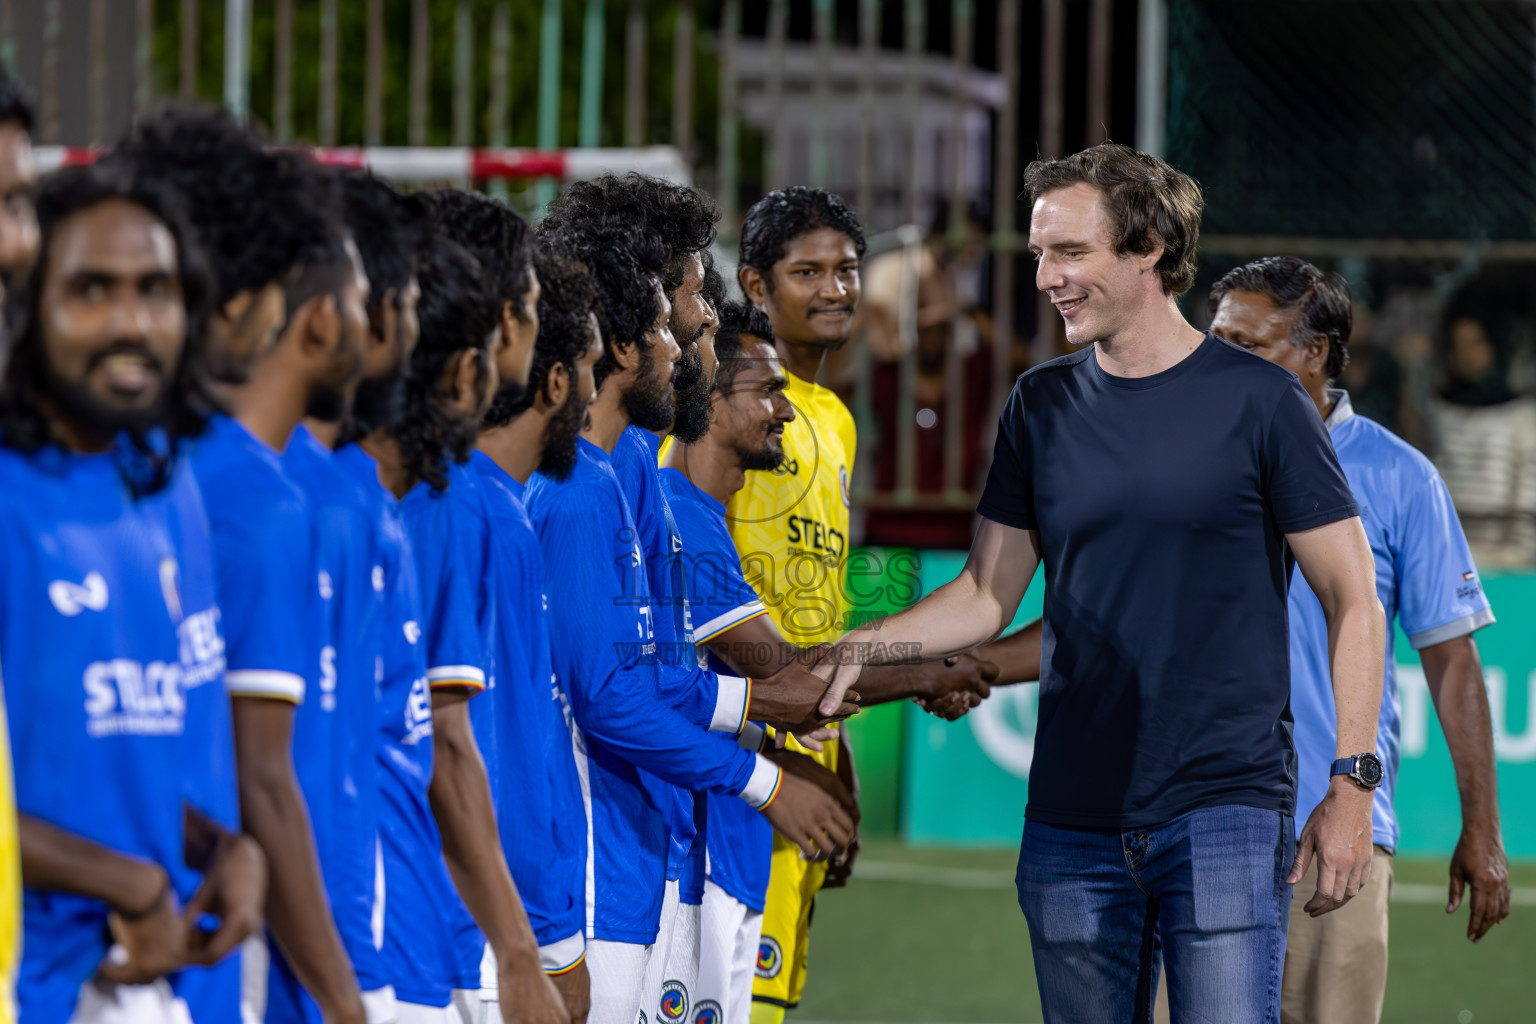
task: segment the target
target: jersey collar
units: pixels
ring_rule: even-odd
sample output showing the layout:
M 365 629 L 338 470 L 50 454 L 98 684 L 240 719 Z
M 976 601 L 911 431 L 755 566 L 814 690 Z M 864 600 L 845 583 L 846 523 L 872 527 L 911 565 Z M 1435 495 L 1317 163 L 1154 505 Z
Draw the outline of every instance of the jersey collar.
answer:
M 1329 388 L 1326 393 L 1333 404 L 1332 410 L 1325 420 L 1325 425 L 1331 434 L 1353 418 L 1354 414 L 1348 393 L 1343 389 Z

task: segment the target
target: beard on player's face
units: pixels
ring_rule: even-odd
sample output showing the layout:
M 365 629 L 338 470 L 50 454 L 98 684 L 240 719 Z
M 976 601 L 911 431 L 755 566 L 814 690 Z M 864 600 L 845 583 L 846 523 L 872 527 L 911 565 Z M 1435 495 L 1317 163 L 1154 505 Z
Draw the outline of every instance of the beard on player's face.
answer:
M 578 440 L 589 419 L 588 405 L 572 391 L 567 397 L 565 404 L 553 415 L 546 426 L 540 456 L 538 472 L 557 481 L 564 481 L 575 468 L 578 458 Z
M 354 431 L 359 435 L 366 435 L 380 429 L 390 428 L 398 424 L 405 411 L 407 378 L 403 367 L 381 379 L 361 381 L 354 397 L 351 419 Z
M 623 394 L 623 405 L 631 423 L 644 429 L 654 431 L 671 430 L 676 414 L 676 403 L 670 374 L 659 374 L 654 346 L 641 348 L 639 361 L 634 380 Z
M 706 378 L 702 358 L 697 342 L 707 326 L 701 324 L 694 338 L 684 350 L 674 367 L 672 384 L 675 397 L 675 414 L 671 433 L 680 443 L 691 444 L 702 439 L 710 431 L 710 406 L 714 381 Z

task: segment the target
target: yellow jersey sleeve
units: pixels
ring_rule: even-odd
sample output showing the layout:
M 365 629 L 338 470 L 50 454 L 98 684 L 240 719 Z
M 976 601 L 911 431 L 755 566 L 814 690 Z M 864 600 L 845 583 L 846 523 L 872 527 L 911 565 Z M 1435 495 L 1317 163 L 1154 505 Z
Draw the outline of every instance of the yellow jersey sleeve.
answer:
M 14 989 L 21 950 L 21 879 L 17 819 L 9 742 L 9 732 L 3 696 L 0 696 L 0 1024 L 14 1024 L 17 1019 Z

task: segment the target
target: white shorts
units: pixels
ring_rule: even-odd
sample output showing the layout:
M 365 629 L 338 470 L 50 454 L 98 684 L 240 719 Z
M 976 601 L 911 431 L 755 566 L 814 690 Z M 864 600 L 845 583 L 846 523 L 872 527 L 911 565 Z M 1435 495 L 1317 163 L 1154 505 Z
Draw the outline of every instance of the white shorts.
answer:
M 545 973 L 551 975 L 563 974 L 577 966 L 585 958 L 586 940 L 583 932 L 577 932 L 567 938 L 539 947 L 541 966 Z M 493 1004 L 499 1001 L 499 981 L 497 960 L 488 942 L 483 954 L 480 972 L 480 997 L 483 1004 Z M 495 1013 L 481 1015 L 490 1020 L 495 1021 Z M 379 1024 L 371 1020 L 369 1024 Z
M 679 883 L 669 882 L 663 910 L 662 928 L 667 940 L 664 954 L 662 950 L 662 935 L 658 935 L 658 945 L 648 970 L 644 987 L 647 998 L 641 1008 L 646 1020 L 643 1024 L 680 1024 L 689 1019 L 690 1008 L 694 1005 L 699 956 L 701 909 L 699 905 L 685 904 L 675 899 Z
M 453 1004 L 443 1007 L 428 1006 L 420 1004 L 402 1002 L 397 1002 L 397 1024 L 459 1024 L 458 1012 Z
M 591 939 L 587 943 L 586 961 L 590 978 L 591 1006 L 587 1024 L 636 1024 L 642 1001 L 642 987 L 655 946 Z
M 71 1024 L 193 1024 L 186 1002 L 175 995 L 167 981 L 163 978 L 146 985 L 126 986 L 94 979 L 82 985 L 75 1010 L 71 1018 Z M 110 955 L 120 953 L 120 947 L 114 947 Z
M 734 898 L 713 882 L 706 880 L 702 908 L 698 977 L 695 989 L 694 1024 L 750 1024 L 752 987 L 762 927 L 762 915 Z
M 379 989 L 361 992 L 368 1024 L 396 1024 L 398 1013 L 395 992 L 392 986 L 385 986 Z

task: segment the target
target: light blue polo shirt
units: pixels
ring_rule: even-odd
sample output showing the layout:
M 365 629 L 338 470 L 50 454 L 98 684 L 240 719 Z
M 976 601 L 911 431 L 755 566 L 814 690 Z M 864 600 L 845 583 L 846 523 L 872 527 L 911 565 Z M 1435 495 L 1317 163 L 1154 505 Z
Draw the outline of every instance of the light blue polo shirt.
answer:
M 1451 499 L 1437 471 L 1424 455 L 1375 422 L 1354 413 L 1346 391 L 1331 388 L 1328 396 L 1336 402 L 1325 423 L 1357 505 L 1375 559 L 1377 588 L 1388 622 L 1384 682 L 1376 750 L 1386 770 L 1373 804 L 1373 842 L 1394 853 L 1400 836 L 1392 800 L 1400 764 L 1400 704 L 1394 662 L 1395 618 L 1415 651 L 1469 634 L 1495 622 Z M 1319 601 L 1299 571 L 1295 571 L 1289 593 L 1290 650 L 1294 731 L 1298 770 L 1296 825 L 1298 833 L 1327 792 L 1337 733 L 1326 623 Z

